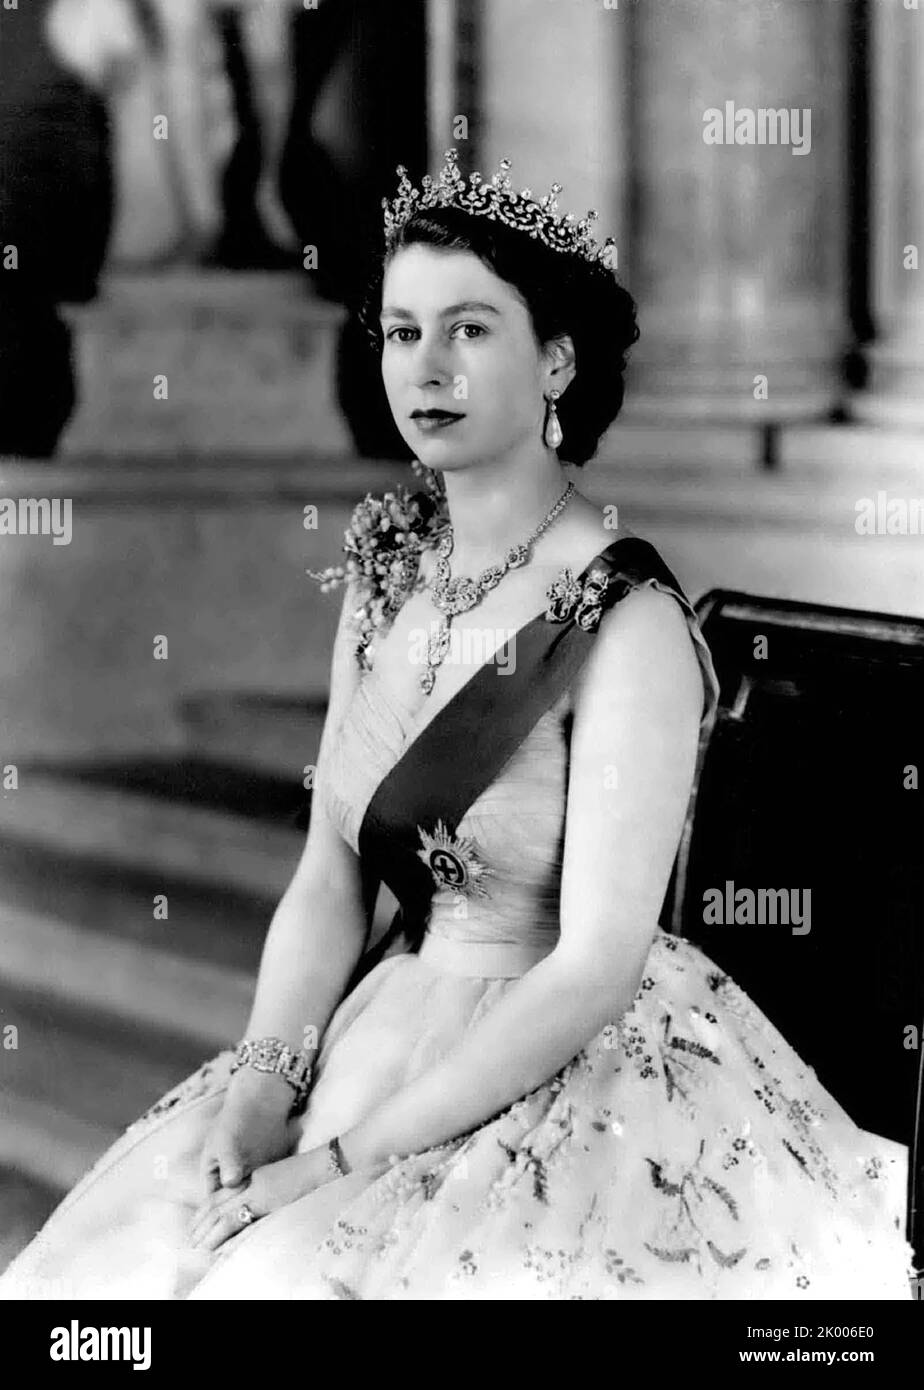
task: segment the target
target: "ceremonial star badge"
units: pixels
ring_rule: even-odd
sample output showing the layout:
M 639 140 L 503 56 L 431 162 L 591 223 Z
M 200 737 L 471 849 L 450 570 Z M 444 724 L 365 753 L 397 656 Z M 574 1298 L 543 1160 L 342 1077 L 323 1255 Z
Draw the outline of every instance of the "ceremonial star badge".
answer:
M 443 823 L 439 820 L 432 835 L 419 825 L 417 827 L 424 849 L 417 851 L 418 857 L 429 867 L 437 885 L 470 896 L 488 897 L 487 891 L 481 882 L 481 878 L 494 872 L 481 861 L 472 838 L 451 836 Z

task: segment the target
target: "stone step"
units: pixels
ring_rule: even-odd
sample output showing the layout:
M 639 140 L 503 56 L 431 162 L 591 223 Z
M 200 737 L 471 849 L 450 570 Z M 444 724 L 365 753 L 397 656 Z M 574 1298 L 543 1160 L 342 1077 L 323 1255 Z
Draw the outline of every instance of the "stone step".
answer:
M 187 780 L 177 781 L 177 766 L 150 761 L 45 769 L 25 767 L 24 787 L 0 801 L 0 826 L 7 831 L 0 849 L 0 1025 L 16 1025 L 16 1048 L 4 1049 L 0 1112 L 0 1164 L 15 1169 L 24 1181 L 66 1191 L 130 1122 L 199 1064 L 241 1036 L 251 1005 L 260 950 L 275 902 L 292 869 L 280 870 L 291 844 L 297 854 L 302 839 L 272 822 L 279 814 L 278 789 L 291 790 L 286 782 L 240 768 L 233 779 L 221 765 L 183 761 L 179 766 Z M 389 923 L 396 905 L 387 889 L 382 892 L 373 926 L 373 942 Z M 168 891 L 171 913 L 166 923 L 152 919 L 151 901 L 157 891 Z M 227 855 L 245 856 L 230 892 L 214 875 L 228 873 Z M 202 908 L 223 895 L 227 908 L 204 921 Z M 213 780 L 190 781 L 191 768 L 211 767 Z M 263 792 L 248 803 L 240 798 L 248 787 Z M 60 914 L 69 906 L 81 908 L 75 921 Z M 245 933 L 234 908 L 245 908 Z
M 31 1178 L 15 1169 L 0 1166 L 0 1274 L 14 1257 L 21 1251 L 50 1214 L 62 1194 L 62 1190 Z
M 301 700 L 258 692 L 213 691 L 191 694 L 178 701 L 177 716 L 185 731 L 190 749 L 220 761 L 226 766 L 244 765 L 291 779 L 301 776 L 305 765 L 316 764 L 327 706 L 326 695 L 310 700 Z
M 159 881 L 159 892 L 168 893 L 174 877 L 187 884 L 216 885 L 277 900 L 287 885 L 298 860 L 304 836 L 294 825 L 267 824 L 209 806 L 190 804 L 136 790 L 84 781 L 47 769 L 36 770 L 21 766 L 19 788 L 0 796 L 0 834 L 9 844 L 34 845 L 93 861 L 125 873 L 141 872 Z
M 164 890 L 163 873 L 154 866 L 125 868 L 117 863 L 99 861 L 43 843 L 10 842 L 0 842 L 0 902 L 8 911 L 49 917 L 69 924 L 74 930 L 137 946 L 167 951 L 180 963 L 211 962 L 255 979 L 265 936 L 278 902 L 278 895 L 230 888 L 223 884 L 170 879 L 168 921 L 153 918 L 153 898 Z M 383 884 L 374 917 L 370 946 L 387 926 L 398 906 L 393 894 Z
M 0 1163 L 10 1174 L 10 1184 L 13 1189 L 27 1185 L 47 1191 L 54 1201 L 59 1200 L 83 1176 L 96 1160 L 115 1140 L 121 1131 L 119 1127 L 85 1121 L 52 1104 L 4 1090 L 0 1092 Z
M 60 1001 L 71 1007 L 77 1002 L 83 1010 L 117 1018 L 139 1029 L 166 1030 L 180 1038 L 188 1038 L 195 1049 L 218 1051 L 242 1037 L 255 986 L 255 973 L 208 961 L 195 961 L 172 950 L 168 930 L 161 947 L 118 938 L 0 903 L 0 980 L 2 988 L 28 994 L 42 994 L 49 1002 Z
M 0 900 L 8 910 L 47 916 L 70 924 L 74 929 L 106 936 L 111 941 L 169 950 L 179 961 L 214 961 L 228 968 L 254 974 L 258 966 L 263 940 L 278 899 L 275 895 L 229 888 L 221 884 L 189 881 L 173 875 L 169 888 L 169 919 L 165 921 L 153 918 L 153 898 L 164 889 L 163 874 L 156 866 L 127 868 L 112 862 L 103 862 L 43 841 L 32 843 L 6 840 L 0 843 Z
M 92 1011 L 52 995 L 2 985 L 2 1023 L 16 1026 L 16 1048 L 3 1047 L 4 1102 L 12 1098 L 47 1108 L 34 1113 L 45 1117 L 49 1108 L 68 1120 L 93 1127 L 87 1139 L 88 1148 L 101 1136 L 104 1142 L 127 1125 L 219 1048 L 206 1048 L 189 1037 L 176 1035 L 163 1028 L 154 1029 L 114 1014 Z M 21 1157 L 15 1165 L 35 1176 L 42 1176 Z M 139 995 L 145 982 L 138 981 Z
M 202 961 L 253 974 L 271 918 L 301 852 L 310 817 L 310 796 L 286 768 L 269 769 L 192 752 L 175 757 L 48 761 L 18 764 L 20 786 L 0 799 L 0 907 L 47 918 L 130 945 L 167 951 L 191 962 Z M 274 719 L 289 720 L 292 740 L 309 760 L 315 756 L 314 739 L 299 732 L 304 702 L 270 698 L 208 696 L 191 697 L 189 716 L 206 731 L 224 715 L 227 721 L 213 737 L 236 754 L 262 740 L 271 748 Z M 373 924 L 373 939 L 398 904 L 384 886 Z M 154 898 L 168 893 L 168 918 L 154 917 Z M 277 747 L 276 758 L 281 765 L 285 752 Z
M 15 1047 L 5 1046 L 2 1053 L 3 1083 L 0 1087 L 0 1169 L 14 1170 L 14 1183 L 39 1184 L 59 1199 L 134 1120 L 202 1063 L 240 1037 L 252 999 L 253 975 L 187 961 L 164 951 L 123 943 L 58 922 L 0 908 L 0 1028 L 16 1027 Z M 0 1267 L 33 1232 L 26 1230 L 9 1245 L 0 1235 Z M 0 1174 L 0 1218 L 4 1210 L 4 1181 Z M 383 913 L 377 931 L 391 917 Z
M 230 763 L 194 749 L 166 755 L 124 755 L 91 759 L 59 757 L 45 760 L 26 760 L 18 765 L 27 778 L 47 774 L 85 786 L 140 794 L 161 801 L 212 809 L 281 828 L 307 829 L 311 792 L 301 787 L 301 768 L 290 766 L 283 774 L 264 770 L 241 761 Z

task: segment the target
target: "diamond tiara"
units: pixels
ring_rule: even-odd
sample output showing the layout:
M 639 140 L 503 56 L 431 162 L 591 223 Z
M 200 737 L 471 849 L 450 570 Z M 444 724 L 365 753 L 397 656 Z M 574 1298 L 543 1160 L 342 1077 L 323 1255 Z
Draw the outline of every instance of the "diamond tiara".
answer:
M 615 274 L 617 257 L 615 239 L 608 236 L 601 245 L 593 239 L 589 227 L 599 214 L 593 209 L 575 223 L 574 213 L 558 216 L 557 194 L 563 189 L 561 184 L 553 182 L 549 193 L 537 201 L 527 187 L 518 192 L 512 188 L 508 172 L 512 161 L 505 156 L 488 184 L 477 171 L 470 174 L 468 185 L 457 164 L 457 150 L 453 147 L 444 152 L 444 164 L 437 179 L 424 174 L 419 190 L 410 183 L 405 166 L 398 164 L 396 171 L 400 177 L 397 196 L 391 201 L 382 198 L 386 247 L 390 248 L 399 229 L 416 212 L 424 209 L 450 206 L 471 214 L 489 217 L 540 240 L 554 250 L 576 255 Z

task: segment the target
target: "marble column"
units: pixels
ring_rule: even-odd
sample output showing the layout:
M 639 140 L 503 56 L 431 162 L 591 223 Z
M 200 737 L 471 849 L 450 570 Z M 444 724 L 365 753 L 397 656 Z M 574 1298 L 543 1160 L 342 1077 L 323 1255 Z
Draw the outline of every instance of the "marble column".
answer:
M 905 0 L 872 0 L 873 77 L 872 108 L 872 305 L 877 337 L 868 352 L 869 374 L 866 390 L 857 394 L 850 403 L 854 416 L 872 423 L 903 427 L 924 427 L 924 0 L 916 0 L 916 8 L 905 8 Z M 915 252 L 918 268 L 913 268 L 912 259 Z
M 490 177 L 503 155 L 512 158 L 511 180 L 517 188 L 528 186 L 539 197 L 555 182 L 563 184 L 558 208 L 583 216 L 591 206 L 598 211 L 597 235 L 621 237 L 624 228 L 626 151 L 625 82 L 623 74 L 624 14 L 595 0 L 428 0 L 430 164 L 438 167 L 444 148 L 457 143 L 462 172 L 477 168 Z M 469 140 L 454 140 L 452 122 L 460 114 L 469 121 Z
M 483 40 L 483 0 L 427 0 L 427 90 L 429 162 L 431 173 L 441 168 L 443 151 L 452 146 L 457 147 L 459 168 L 465 174 L 480 166 L 482 129 L 481 60 Z M 466 126 L 461 134 L 458 125 L 461 116 Z
M 847 14 L 843 4 L 819 0 L 623 0 L 629 54 L 630 232 L 620 271 L 640 304 L 641 339 L 634 349 L 625 417 L 766 424 L 824 416 L 840 397 L 839 362 L 848 337 L 845 309 L 846 121 Z M 722 115 L 722 143 L 705 143 L 706 114 L 712 108 Z M 760 111 L 797 113 L 787 132 L 776 120 L 761 126 Z M 755 378 L 766 378 L 767 399 L 755 395 Z M 748 143 L 747 112 L 754 113 L 756 138 Z
M 485 7 L 482 38 L 481 81 L 484 133 L 482 142 L 484 162 L 492 173 L 504 154 L 512 159 L 511 179 L 516 188 L 529 187 L 537 197 L 546 193 L 553 181 L 563 184 L 558 199 L 560 213 L 573 212 L 578 219 L 593 207 L 599 214 L 593 230 L 598 240 L 614 235 L 619 253 L 625 229 L 627 138 L 625 60 L 626 15 L 621 7 L 608 7 L 600 0 L 491 0 Z

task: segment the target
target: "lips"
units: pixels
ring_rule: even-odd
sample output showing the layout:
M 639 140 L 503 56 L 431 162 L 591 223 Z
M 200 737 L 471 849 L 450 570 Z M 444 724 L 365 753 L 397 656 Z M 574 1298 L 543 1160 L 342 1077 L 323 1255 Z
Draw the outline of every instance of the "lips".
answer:
M 463 414 L 438 410 L 430 410 L 428 411 L 415 411 L 411 416 L 412 421 L 418 429 L 424 433 L 432 433 L 446 429 L 465 418 Z

